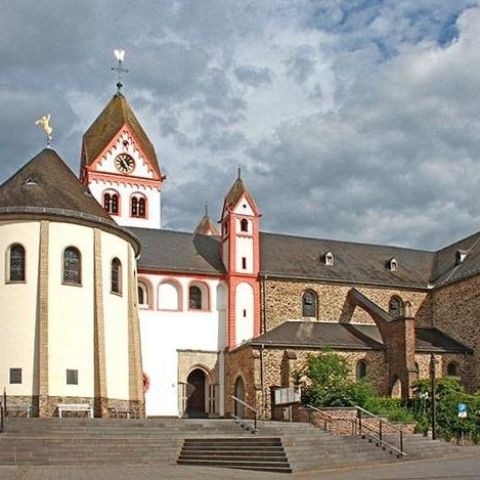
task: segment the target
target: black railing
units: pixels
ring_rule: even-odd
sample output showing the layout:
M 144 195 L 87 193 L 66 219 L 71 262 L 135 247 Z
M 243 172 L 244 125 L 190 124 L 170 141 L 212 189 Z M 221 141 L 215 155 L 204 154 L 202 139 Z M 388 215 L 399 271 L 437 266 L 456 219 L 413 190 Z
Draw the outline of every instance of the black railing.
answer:
M 345 427 L 343 431 L 348 431 L 351 425 L 352 436 L 358 436 L 366 438 L 385 450 L 389 450 L 399 458 L 406 456 L 404 449 L 404 444 L 403 431 L 380 417 L 358 406 L 355 407 L 356 411 L 356 417 L 352 418 L 344 417 L 334 417 L 322 410 L 310 405 L 305 405 L 308 410 L 320 413 L 321 417 L 322 426 L 325 431 L 328 431 L 331 425 L 333 430 L 338 430 L 338 426 L 335 427 L 332 425 L 340 423 Z M 313 421 L 312 414 L 310 414 L 310 423 L 314 423 Z
M 390 450 L 391 452 L 396 454 L 398 458 L 405 456 L 404 445 L 403 431 L 380 417 L 368 411 L 361 407 L 355 406 L 357 414 L 356 419 L 356 430 L 355 434 L 357 435 L 375 442 L 381 448 Z
M 257 423 L 258 417 L 258 413 L 256 409 L 247 403 L 243 400 L 233 395 L 230 396 L 234 401 L 236 405 L 239 405 L 248 409 L 253 412 L 254 416 L 253 423 L 254 421 L 254 426 L 252 430 L 247 422 L 245 418 L 243 418 L 239 415 L 233 414 L 234 419 L 243 427 L 249 429 L 254 433 L 258 431 L 258 427 Z

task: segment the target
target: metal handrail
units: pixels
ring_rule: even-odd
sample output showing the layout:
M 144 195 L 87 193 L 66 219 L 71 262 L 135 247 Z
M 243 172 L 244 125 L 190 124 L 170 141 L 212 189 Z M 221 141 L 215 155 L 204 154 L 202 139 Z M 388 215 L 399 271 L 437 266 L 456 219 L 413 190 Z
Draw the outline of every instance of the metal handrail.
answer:
M 406 456 L 403 447 L 403 431 L 397 427 L 386 421 L 381 417 L 359 406 L 356 406 L 357 414 L 356 420 L 358 424 L 359 434 L 360 436 L 365 435 L 380 443 L 377 444 L 383 448 L 387 447 L 391 450 L 397 453 L 397 456 Z M 399 445 L 398 447 L 384 440 L 384 427 L 385 425 L 391 429 L 399 433 Z M 378 430 L 371 426 L 367 425 L 362 422 L 362 412 L 371 418 L 377 419 L 379 423 Z M 362 429 L 366 429 L 374 434 L 367 434 L 362 432 Z
M 254 426 L 256 432 L 257 430 L 257 421 L 258 413 L 256 409 L 244 401 L 233 395 L 230 395 L 231 398 L 236 402 L 251 410 L 253 413 L 254 411 Z

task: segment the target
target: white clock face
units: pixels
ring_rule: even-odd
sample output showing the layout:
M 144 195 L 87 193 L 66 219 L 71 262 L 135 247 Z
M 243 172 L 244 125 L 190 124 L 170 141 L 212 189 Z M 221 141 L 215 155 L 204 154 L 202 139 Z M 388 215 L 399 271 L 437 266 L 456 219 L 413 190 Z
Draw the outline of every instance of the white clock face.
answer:
M 119 172 L 124 173 L 130 173 L 134 170 L 135 166 L 135 160 L 129 155 L 125 153 L 120 153 L 115 159 L 115 166 Z

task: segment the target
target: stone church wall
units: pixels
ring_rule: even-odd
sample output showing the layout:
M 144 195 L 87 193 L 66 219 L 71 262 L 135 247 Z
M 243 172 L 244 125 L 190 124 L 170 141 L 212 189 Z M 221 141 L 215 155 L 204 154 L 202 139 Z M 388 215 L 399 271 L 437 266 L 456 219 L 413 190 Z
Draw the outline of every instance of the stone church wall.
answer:
M 457 339 L 473 349 L 474 353 L 465 357 L 460 375 L 470 389 L 480 389 L 480 276 L 477 275 L 434 291 L 432 303 L 434 326 Z
M 305 290 L 310 289 L 316 292 L 318 296 L 319 310 L 318 321 L 362 323 L 367 324 L 375 323 L 365 311 L 357 308 L 353 313 L 346 300 L 350 288 L 356 288 L 371 300 L 387 311 L 391 297 L 395 295 L 412 304 L 412 313 L 415 317 L 417 326 L 430 326 L 431 311 L 430 292 L 412 290 L 374 287 L 340 284 L 327 284 L 319 282 L 308 282 L 288 280 L 266 280 L 265 285 L 265 322 L 267 331 L 290 319 L 302 319 L 302 295 Z

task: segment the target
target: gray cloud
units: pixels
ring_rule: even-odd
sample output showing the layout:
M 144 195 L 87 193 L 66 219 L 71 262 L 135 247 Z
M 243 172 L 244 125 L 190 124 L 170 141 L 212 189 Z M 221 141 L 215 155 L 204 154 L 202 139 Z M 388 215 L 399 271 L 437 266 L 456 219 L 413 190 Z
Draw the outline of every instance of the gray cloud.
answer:
M 127 49 L 126 95 L 156 146 L 162 166 L 169 176 L 162 197 L 164 224 L 170 228 L 192 230 L 203 214 L 203 203 L 208 201 L 212 215 L 218 215 L 224 197 L 235 177 L 237 165 L 242 165 L 245 177 L 263 213 L 262 224 L 266 230 L 316 236 L 436 248 L 476 229 L 480 224 L 477 193 L 480 176 L 480 132 L 478 86 L 480 82 L 478 40 L 480 13 L 472 1 L 446 2 L 439 0 L 390 2 L 336 1 L 232 1 L 228 0 L 137 2 L 103 0 L 99 2 L 53 1 L 47 6 L 28 0 L 4 6 L 0 20 L 0 121 L 0 181 L 4 180 L 42 148 L 44 139 L 33 123 L 42 113 L 51 112 L 55 129 L 55 147 L 77 172 L 82 134 L 114 92 L 116 79 L 110 70 L 113 47 Z

